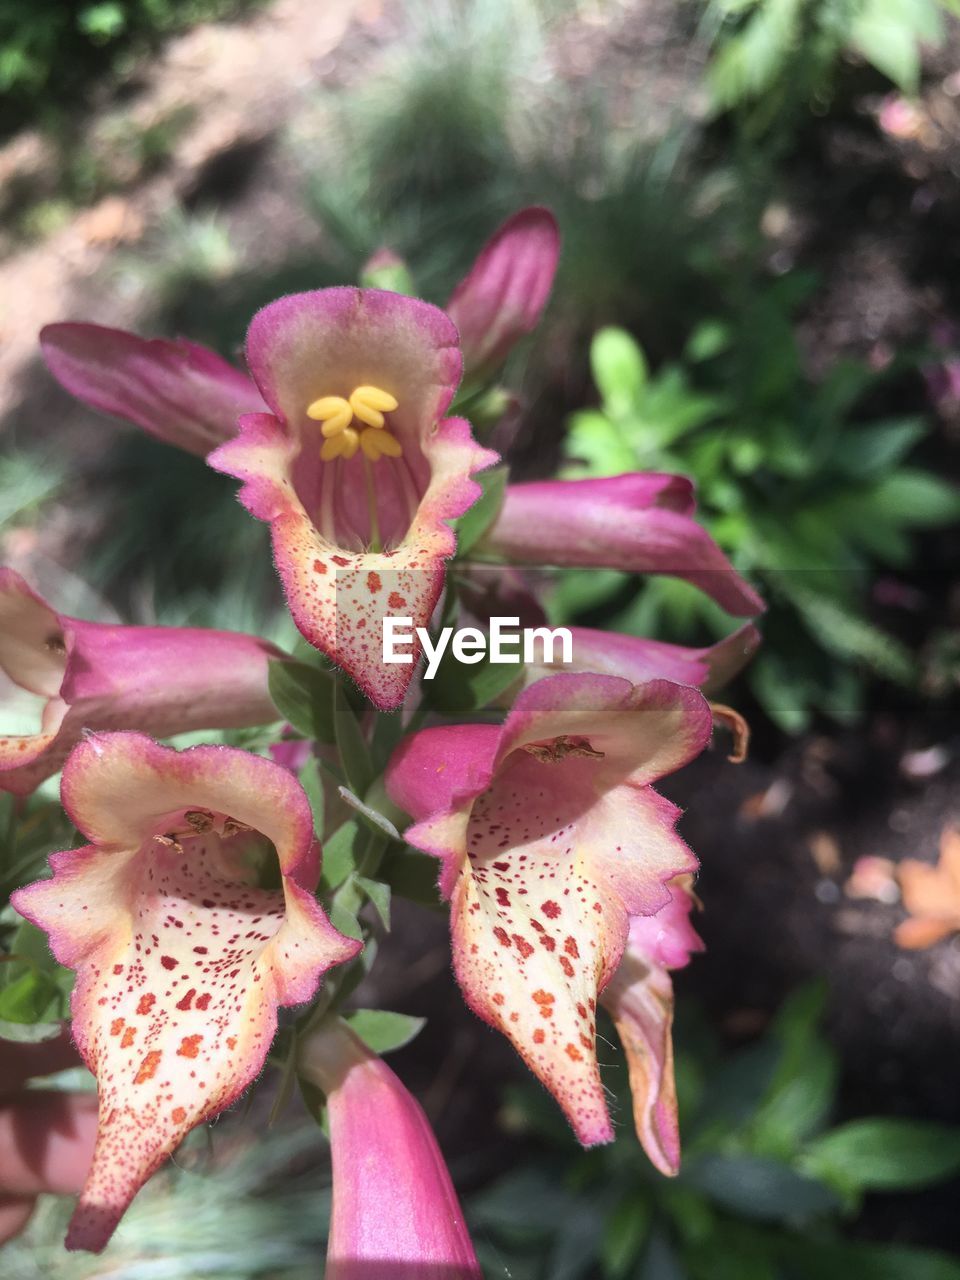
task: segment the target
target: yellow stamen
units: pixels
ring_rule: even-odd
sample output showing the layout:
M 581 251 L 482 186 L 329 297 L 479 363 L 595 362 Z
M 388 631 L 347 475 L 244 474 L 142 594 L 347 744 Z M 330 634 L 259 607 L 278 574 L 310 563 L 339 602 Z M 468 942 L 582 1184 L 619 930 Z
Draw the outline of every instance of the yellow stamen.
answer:
M 365 429 L 360 436 L 360 445 L 365 455 L 372 461 L 377 461 L 380 457 L 385 455 L 396 458 L 402 456 L 402 448 L 398 440 L 387 429 Z
M 394 396 L 375 386 L 365 385 L 354 389 L 349 401 L 355 416 L 368 426 L 379 429 L 384 427 L 384 412 L 392 412 L 398 408 L 398 402 Z
M 398 401 L 393 395 L 375 386 L 363 385 L 353 391 L 348 400 L 338 396 L 323 396 L 310 403 L 306 411 L 309 418 L 322 422 L 321 431 L 324 441 L 321 447 L 321 459 L 326 461 L 339 457 L 352 458 L 361 447 L 367 460 L 374 462 L 384 455 L 396 458 L 401 457 L 403 451 L 400 442 L 385 426 L 384 414 L 398 409 Z M 363 429 L 352 426 L 354 416 L 364 425 Z
M 328 461 L 340 456 L 346 459 L 352 458 L 357 452 L 360 442 L 360 438 L 356 430 L 350 427 L 346 427 L 337 434 L 325 440 L 321 448 L 320 454 L 322 461 Z
M 307 408 L 307 417 L 323 422 L 323 435 L 328 438 L 335 435 L 349 427 L 353 417 L 353 411 L 349 402 L 341 396 L 326 396 L 314 400 Z

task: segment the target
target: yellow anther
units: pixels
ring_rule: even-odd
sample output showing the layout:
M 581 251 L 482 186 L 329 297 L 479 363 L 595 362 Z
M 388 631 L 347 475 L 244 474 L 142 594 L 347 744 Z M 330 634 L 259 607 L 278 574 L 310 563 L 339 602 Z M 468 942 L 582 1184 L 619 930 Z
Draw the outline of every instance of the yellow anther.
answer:
M 382 429 L 384 425 L 384 413 L 398 409 L 398 402 L 394 396 L 375 386 L 364 385 L 355 389 L 348 400 L 353 412 L 360 421 L 373 428 Z
M 340 396 L 326 396 L 314 400 L 307 408 L 307 414 L 311 419 L 320 421 L 324 424 L 322 430 L 324 436 L 329 438 L 348 428 L 353 418 L 353 410 L 349 401 Z
M 376 429 L 368 428 L 360 434 L 360 446 L 367 458 L 373 462 L 378 461 L 381 456 L 385 455 L 396 458 L 402 456 L 402 448 L 400 442 L 387 429 Z
M 340 456 L 348 459 L 354 456 L 360 444 L 360 437 L 357 431 L 348 426 L 326 439 L 321 447 L 320 456 L 323 461 L 328 461 Z

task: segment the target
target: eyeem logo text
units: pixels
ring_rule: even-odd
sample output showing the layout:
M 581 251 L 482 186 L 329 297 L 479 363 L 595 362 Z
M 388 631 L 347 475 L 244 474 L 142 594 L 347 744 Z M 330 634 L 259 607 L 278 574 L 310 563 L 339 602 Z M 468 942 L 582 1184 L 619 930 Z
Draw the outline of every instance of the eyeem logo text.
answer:
M 384 617 L 383 625 L 382 661 L 391 664 L 412 664 L 415 638 L 419 640 L 428 661 L 424 679 L 433 680 L 448 646 L 455 660 L 471 666 L 486 659 L 495 664 L 568 664 L 572 662 L 572 635 L 569 629 L 540 627 L 519 629 L 519 617 L 493 617 L 489 623 L 489 636 L 476 627 L 443 627 L 434 643 L 427 629 L 422 627 L 413 628 L 412 618 Z

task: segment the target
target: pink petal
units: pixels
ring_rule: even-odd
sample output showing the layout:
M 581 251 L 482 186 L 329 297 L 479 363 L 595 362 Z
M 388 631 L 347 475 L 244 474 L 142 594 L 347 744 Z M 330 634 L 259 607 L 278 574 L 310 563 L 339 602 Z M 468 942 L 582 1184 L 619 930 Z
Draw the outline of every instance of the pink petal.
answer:
M 673 831 L 678 811 L 647 784 L 697 755 L 710 736 L 710 707 L 695 690 L 659 681 L 636 687 L 618 678 L 588 675 L 559 675 L 540 681 L 521 694 L 502 728 L 463 726 L 423 731 L 399 749 L 386 774 L 389 795 L 418 821 L 405 834 L 410 844 L 443 859 L 442 890 L 450 896 L 455 970 L 469 1006 L 508 1037 L 537 1076 L 556 1097 L 585 1146 L 612 1138 L 595 1052 L 595 1001 L 621 960 L 631 916 L 654 914 L 670 900 L 666 882 L 696 866 L 691 853 Z
M 389 1276 L 391 1280 L 420 1280 L 435 1275 L 446 1280 L 480 1280 L 481 1274 L 451 1179 L 425 1114 L 389 1067 L 367 1049 L 343 1022 L 324 1024 L 305 1044 L 298 1064 L 301 1073 L 327 1093 L 327 1112 L 333 1164 L 333 1209 L 324 1280 L 372 1280 L 376 1276 Z
M 143 339 L 130 333 L 93 324 L 63 323 L 46 326 L 39 334 L 44 358 L 50 371 L 66 390 L 93 408 L 136 424 L 154 437 L 202 456 L 235 433 L 238 416 L 262 408 L 262 400 L 252 380 L 208 348 L 183 340 Z
M 534 664 L 525 668 L 525 680 L 528 684 L 560 670 L 571 672 L 592 672 L 623 677 L 636 684 L 653 679 L 664 679 L 701 688 L 707 693 L 721 688 L 745 665 L 760 644 L 761 635 L 749 622 L 709 648 L 691 648 L 629 635 L 571 626 L 573 663 Z
M 268 691 L 268 663 L 285 655 L 261 639 L 240 633 L 188 628 L 127 626 L 86 622 L 56 613 L 11 569 L 0 569 L 0 671 L 15 685 L 46 698 L 39 734 L 0 737 L 0 789 L 25 795 L 58 770 L 85 729 L 142 729 L 160 737 L 205 728 L 236 728 L 268 723 L 278 718 Z
M 692 952 L 702 950 L 703 944 L 688 920 L 692 901 L 686 876 L 673 883 L 671 900 L 654 916 L 637 916 L 631 921 L 627 947 L 617 971 L 604 992 L 602 1002 L 612 1015 L 627 1058 L 635 1124 L 638 1137 L 654 1166 L 670 1177 L 679 1172 L 680 1144 L 672 1047 L 673 989 L 668 970 L 686 966 Z
M 337 288 L 283 298 L 260 311 L 251 323 L 247 347 L 249 364 L 273 413 L 244 418 L 239 436 L 212 454 L 210 465 L 245 482 L 239 496 L 251 514 L 270 523 L 276 563 L 294 621 L 307 639 L 344 668 L 376 705 L 386 710 L 401 705 L 416 665 L 382 663 L 382 621 L 385 616 L 410 616 L 414 627 L 426 625 L 443 589 L 444 563 L 455 551 L 455 536 L 448 523 L 474 503 L 481 490 L 470 475 L 495 462 L 497 456 L 475 444 L 466 421 L 443 418 L 461 371 L 455 331 L 445 314 L 423 302 L 383 291 Z M 403 447 L 403 458 L 382 459 L 371 467 L 382 550 L 372 551 L 366 474 L 362 456 L 321 462 L 319 425 L 306 415 L 307 406 L 322 395 L 348 396 L 360 385 L 374 385 L 393 394 L 399 403 L 388 425 Z
M 483 550 L 515 563 L 563 567 L 608 568 L 647 573 L 670 574 L 695 584 L 734 616 L 761 614 L 765 606 L 759 596 L 736 572 L 710 535 L 691 518 L 692 488 L 680 477 L 636 474 L 601 480 L 543 481 L 508 486 L 504 503 L 493 527 L 482 543 Z
M 64 770 L 62 797 L 68 815 L 92 843 L 51 856 L 54 877 L 17 891 L 11 899 L 18 911 L 47 932 L 56 959 L 78 972 L 72 999 L 73 1030 L 78 1049 L 99 1083 L 100 1124 L 92 1167 L 68 1233 L 67 1247 L 100 1251 L 140 1186 L 195 1126 L 228 1106 L 261 1071 L 276 1028 L 276 1008 L 311 999 L 325 970 L 354 956 L 360 945 L 334 931 L 311 893 L 318 874 L 318 854 L 307 797 L 285 769 L 257 756 L 229 748 L 199 747 L 177 753 L 138 734 L 92 735 L 74 750 Z M 273 845 L 283 888 L 259 889 L 251 860 L 265 841 Z
M 467 276 L 456 288 L 445 309 L 459 330 L 466 372 L 469 377 L 482 377 L 501 364 L 517 341 L 536 327 L 549 298 L 558 261 L 560 248 L 559 232 L 553 215 L 546 208 L 530 207 L 517 212 L 499 228 L 483 248 Z

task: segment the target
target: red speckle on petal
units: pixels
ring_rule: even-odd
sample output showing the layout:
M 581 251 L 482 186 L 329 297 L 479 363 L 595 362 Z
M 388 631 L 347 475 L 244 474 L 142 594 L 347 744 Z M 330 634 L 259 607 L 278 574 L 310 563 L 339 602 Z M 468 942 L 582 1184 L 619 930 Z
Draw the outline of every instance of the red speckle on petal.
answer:
M 198 1010 L 205 1011 L 208 1007 L 211 999 L 211 995 L 209 992 L 205 992 L 196 999 L 196 1007 Z
M 315 559 L 313 563 L 313 568 L 316 573 L 321 574 L 325 574 L 328 572 L 327 567 L 321 560 Z
M 163 967 L 168 970 L 172 970 L 178 965 L 178 961 L 174 958 L 169 956 L 161 956 L 160 961 Z
M 527 959 L 534 951 L 534 947 L 524 938 L 518 934 L 511 935 L 520 953 L 522 958 Z
M 367 589 L 372 594 L 379 592 L 382 588 L 382 581 L 379 574 L 374 571 L 370 571 L 367 576 Z
M 196 989 L 191 987 L 185 994 L 176 1004 L 176 1008 L 183 1011 L 189 1010 L 196 993 Z
M 579 1049 L 572 1043 L 568 1043 L 565 1047 L 565 1051 L 572 1061 L 582 1061 L 583 1056 Z
M 111 1024 L 110 1033 L 112 1036 L 116 1036 L 120 1034 L 124 1026 L 125 1020 L 122 1016 L 114 1019 Z
M 389 606 L 394 609 L 401 609 L 406 607 L 406 599 L 396 591 L 390 593 L 388 600 Z
M 568 936 L 565 940 L 564 945 L 564 950 L 566 954 L 574 958 L 579 958 L 579 951 L 576 941 L 572 936 Z
M 187 1112 L 183 1107 L 179 1106 L 174 1108 L 171 1114 L 171 1118 L 175 1124 L 182 1124 L 186 1119 Z
M 194 1034 L 183 1038 L 177 1052 L 178 1056 L 194 1059 L 198 1057 L 199 1051 L 199 1045 L 203 1038 L 202 1034 Z
M 235 1037 L 231 1036 L 226 1038 L 226 1043 L 229 1049 L 231 1050 L 235 1049 L 237 1041 Z
M 161 1051 L 157 1050 L 150 1050 L 145 1056 L 134 1078 L 133 1084 L 140 1084 L 149 1080 L 155 1075 L 162 1057 Z
M 556 1000 L 554 995 L 542 989 L 539 989 L 532 993 L 532 1000 L 538 1004 L 546 1005 L 552 1003 Z
M 140 997 L 136 1011 L 138 1015 L 145 1015 L 149 1013 L 157 998 L 151 993 L 147 993 Z
M 542 904 L 542 910 L 547 917 L 553 919 L 557 918 L 560 914 L 561 909 L 556 902 L 549 900 Z
M 127 1027 L 123 1034 L 120 1047 L 123 1049 L 129 1048 L 132 1044 L 136 1034 L 136 1028 L 132 1027 Z
M 498 926 L 494 928 L 493 933 L 497 940 L 503 947 L 511 947 L 510 937 L 502 927 Z
M 565 956 L 560 956 L 560 964 L 564 972 L 567 976 L 572 978 L 574 975 L 574 969 L 569 959 Z
M 542 1028 L 536 1028 L 533 1032 L 533 1036 L 532 1037 L 535 1044 L 542 1044 L 545 1039 L 545 1033 Z

